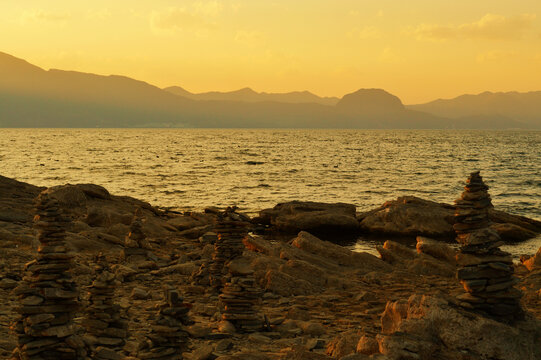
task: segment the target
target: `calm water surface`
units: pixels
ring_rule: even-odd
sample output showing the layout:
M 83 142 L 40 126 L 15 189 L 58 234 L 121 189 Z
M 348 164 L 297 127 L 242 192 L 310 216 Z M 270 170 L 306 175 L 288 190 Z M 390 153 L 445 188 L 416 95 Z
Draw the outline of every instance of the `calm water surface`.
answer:
M 464 181 L 471 171 L 480 170 L 490 189 L 494 205 L 499 209 L 541 220 L 541 131 L 528 131 L 312 130 L 89 129 L 0 129 L 0 174 L 37 185 L 49 186 L 68 183 L 96 183 L 104 186 L 113 194 L 134 196 L 159 206 L 185 210 L 198 210 L 211 205 L 221 206 L 234 205 L 249 213 L 289 200 L 304 200 L 353 203 L 364 212 L 398 196 L 413 195 L 432 200 L 450 203 L 460 195 Z M 530 246 L 539 248 L 540 238 Z

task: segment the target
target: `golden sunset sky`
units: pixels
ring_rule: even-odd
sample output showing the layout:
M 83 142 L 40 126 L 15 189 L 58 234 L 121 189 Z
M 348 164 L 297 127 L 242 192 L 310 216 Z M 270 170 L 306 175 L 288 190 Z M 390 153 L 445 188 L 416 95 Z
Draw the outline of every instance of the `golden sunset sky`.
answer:
M 47 69 L 55 68 L 105 74 L 122 74 L 162 87 L 178 85 L 192 92 L 228 91 L 250 86 L 256 91 L 277 92 L 308 90 L 322 96 L 342 96 L 359 88 L 382 88 L 398 96 L 407 104 L 485 91 L 520 91 L 541 90 L 541 0 L 460 0 L 450 1 L 428 0 L 276 0 L 272 1 L 256 0 L 95 0 L 91 2 L 67 0 L 1 0 L 0 5 L 0 50 Z

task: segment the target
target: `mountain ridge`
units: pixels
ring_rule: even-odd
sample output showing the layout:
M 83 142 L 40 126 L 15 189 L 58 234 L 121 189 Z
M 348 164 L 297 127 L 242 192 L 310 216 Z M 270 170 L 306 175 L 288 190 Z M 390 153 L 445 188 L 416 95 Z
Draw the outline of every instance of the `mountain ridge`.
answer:
M 174 94 L 194 100 L 223 101 L 261 102 L 269 101 L 274 102 L 297 103 L 316 103 L 326 105 L 335 105 L 340 99 L 336 97 L 321 97 L 308 91 L 295 91 L 283 93 L 279 93 L 257 92 L 249 87 L 245 87 L 240 89 L 226 92 L 215 91 L 211 91 L 199 93 L 193 93 L 179 86 L 173 86 L 162 89 Z
M 209 92 L 196 95 L 180 87 L 174 88 L 176 95 L 170 88 L 162 89 L 147 82 L 120 75 L 102 75 L 56 69 L 45 70 L 8 54 L 0 53 L 0 127 L 181 127 L 204 128 L 212 127 L 267 128 L 311 128 L 416 129 L 477 128 L 541 127 L 541 123 L 524 123 L 508 116 L 468 114 L 452 118 L 409 106 L 404 106 L 399 98 L 381 89 L 360 89 L 341 98 L 323 98 L 306 91 L 283 93 L 260 93 L 246 87 L 232 92 Z

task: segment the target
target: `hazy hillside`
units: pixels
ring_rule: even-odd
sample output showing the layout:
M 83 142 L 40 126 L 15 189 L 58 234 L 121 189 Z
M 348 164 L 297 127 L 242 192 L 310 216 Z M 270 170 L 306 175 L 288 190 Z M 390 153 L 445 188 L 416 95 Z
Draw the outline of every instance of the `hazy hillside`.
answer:
M 195 100 L 237 101 L 248 102 L 264 102 L 301 103 L 316 103 L 324 105 L 334 105 L 341 99 L 334 97 L 320 97 L 308 91 L 283 93 L 269 93 L 263 92 L 259 93 L 249 88 L 245 88 L 229 92 L 218 92 L 192 93 L 178 86 L 174 86 L 163 89 L 174 94 Z
M 202 94 L 192 94 L 178 87 L 164 90 L 144 82 L 121 76 L 105 76 L 71 71 L 53 70 L 47 71 L 4 53 L 0 53 L 0 127 L 202 127 L 229 128 L 233 127 L 256 128 L 413 128 L 439 129 L 444 128 L 499 128 L 522 127 L 520 123 L 503 116 L 470 116 L 466 119 L 449 120 L 443 117 L 405 108 L 399 98 L 380 89 L 361 89 L 340 99 L 322 98 L 308 92 L 295 92 L 283 94 L 257 93 L 248 88 L 228 93 L 213 92 Z
M 525 125 L 531 127 L 541 128 L 541 91 L 523 93 L 515 92 L 499 93 L 486 92 L 476 95 L 464 95 L 451 99 L 440 99 L 424 104 L 406 106 L 410 109 L 427 112 L 443 117 L 454 118 L 467 118 L 472 119 L 489 118 L 493 118 L 495 122 L 499 121 L 501 123 L 503 119 L 508 119 L 510 124 L 521 125 Z

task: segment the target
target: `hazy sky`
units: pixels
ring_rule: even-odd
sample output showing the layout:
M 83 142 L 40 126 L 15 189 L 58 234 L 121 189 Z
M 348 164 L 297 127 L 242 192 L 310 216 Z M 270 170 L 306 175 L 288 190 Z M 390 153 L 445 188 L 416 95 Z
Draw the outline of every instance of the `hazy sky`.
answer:
M 458 0 L 450 1 L 428 0 L 201 0 L 94 0 L 90 2 L 67 0 L 1 0 L 0 5 L 0 50 L 25 59 L 43 68 L 56 68 L 106 74 L 122 74 L 161 86 L 179 85 L 193 92 L 213 90 L 228 91 L 248 86 L 257 91 L 280 92 L 296 90 L 309 90 L 319 95 L 340 96 L 362 87 L 383 88 L 399 97 L 407 104 L 484 91 L 541 90 L 541 0 Z

